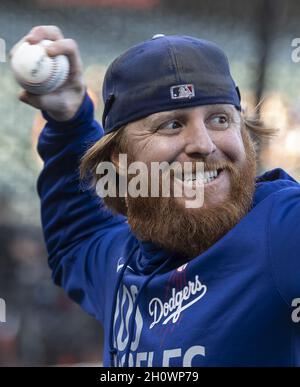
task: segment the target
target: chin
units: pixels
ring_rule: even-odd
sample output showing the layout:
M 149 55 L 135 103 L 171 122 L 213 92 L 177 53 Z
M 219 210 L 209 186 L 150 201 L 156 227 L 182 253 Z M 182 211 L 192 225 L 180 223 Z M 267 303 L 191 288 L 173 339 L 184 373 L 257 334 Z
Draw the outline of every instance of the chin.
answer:
M 200 198 L 198 206 L 195 200 L 195 199 L 187 197 L 178 198 L 174 198 L 180 207 L 185 209 L 187 212 L 200 210 L 203 209 L 213 208 L 223 204 L 227 201 L 229 197 L 229 193 L 221 193 L 217 195 L 210 195 L 206 194 L 204 197 L 204 201 L 203 202 Z M 187 207 L 187 203 L 190 203 L 188 202 L 196 204 L 192 207 Z

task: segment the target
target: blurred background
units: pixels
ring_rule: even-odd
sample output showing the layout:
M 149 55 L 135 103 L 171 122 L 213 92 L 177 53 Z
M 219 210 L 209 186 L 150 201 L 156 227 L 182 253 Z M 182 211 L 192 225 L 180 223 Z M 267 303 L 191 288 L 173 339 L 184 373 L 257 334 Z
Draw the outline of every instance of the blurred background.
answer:
M 255 0 L 244 2 L 233 0 L 38 0 L 8 1 L 0 0 L 0 42 L 6 45 L 6 58 L 11 47 L 35 25 L 59 25 L 66 37 L 74 38 L 78 43 L 82 54 L 88 88 L 96 107 L 96 116 L 100 119 L 102 111 L 100 92 L 105 69 L 114 58 L 127 48 L 158 33 L 169 34 L 184 34 L 215 41 L 224 49 L 230 60 L 233 77 L 240 88 L 244 108 L 251 116 L 259 103 L 259 112 L 267 126 L 279 128 L 278 136 L 271 143 L 260 146 L 259 172 L 280 166 L 300 181 L 300 64 L 292 60 L 292 41 L 300 36 L 300 3 L 296 0 Z M 0 57 L 0 295 L 6 302 L 7 310 L 6 323 L 0 323 L 0 366 L 21 366 L 89 363 L 102 364 L 102 331 L 99 325 L 65 297 L 62 291 L 51 283 L 40 223 L 39 201 L 36 191 L 36 180 L 42 165 L 35 150 L 38 135 L 44 123 L 40 113 L 18 101 L 17 96 L 20 90 L 13 78 L 7 61 Z

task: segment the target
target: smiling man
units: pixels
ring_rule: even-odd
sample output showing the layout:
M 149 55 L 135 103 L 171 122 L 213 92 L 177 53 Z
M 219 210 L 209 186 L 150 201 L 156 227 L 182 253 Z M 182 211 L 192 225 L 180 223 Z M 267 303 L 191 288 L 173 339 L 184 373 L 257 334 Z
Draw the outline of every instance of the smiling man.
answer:
M 226 55 L 214 43 L 186 36 L 156 36 L 131 48 L 115 60 L 107 70 L 103 88 L 104 103 L 103 128 L 93 119 L 93 106 L 85 90 L 79 53 L 74 41 L 65 38 L 55 26 L 35 27 L 26 38 L 31 44 L 46 38 L 55 41 L 47 50 L 50 55 L 66 54 L 70 58 L 71 72 L 68 81 L 58 90 L 48 95 L 36 96 L 23 92 L 20 100 L 41 109 L 48 122 L 39 138 L 39 153 L 46 163 L 37 184 L 42 203 L 42 221 L 54 280 L 86 311 L 94 316 L 104 327 L 104 365 L 122 366 L 300 366 L 300 327 L 291 318 L 293 300 L 300 297 L 300 185 L 280 168 L 256 178 L 256 150 L 250 133 L 268 135 L 268 130 L 250 125 L 241 114 L 240 94 L 231 76 Z M 128 188 L 126 195 L 98 198 L 94 189 L 99 179 L 99 165 L 110 161 L 117 172 L 116 189 L 120 186 L 129 164 L 141 162 L 151 169 L 152 163 L 191 163 L 189 174 L 172 174 L 171 179 L 175 186 L 188 187 L 178 198 L 171 189 L 170 196 L 162 195 L 163 173 L 159 181 L 159 195 L 132 196 Z M 195 208 L 186 208 L 187 193 L 198 187 L 203 190 L 202 205 Z M 84 190 L 78 168 L 92 185 Z M 119 164 L 119 154 L 128 155 L 128 165 Z M 153 186 L 153 176 L 147 172 L 145 177 Z M 127 188 L 136 176 L 129 176 Z M 202 171 L 196 169 L 196 163 L 201 163 Z
M 170 113 L 155 113 L 145 118 L 126 125 L 121 134 L 122 138 L 127 140 L 128 146 L 121 150 L 127 152 L 131 161 L 143 161 L 151 169 L 152 162 L 167 162 L 171 165 L 176 162 L 183 166 L 190 162 L 192 171 L 195 163 L 203 162 L 204 175 L 195 173 L 191 183 L 189 174 L 182 175 L 175 182 L 185 186 L 181 197 L 175 198 L 174 193 L 167 197 L 134 197 L 128 196 L 123 213 L 127 215 L 129 223 L 135 235 L 142 240 L 149 240 L 172 251 L 179 253 L 184 257 L 192 258 L 204 251 L 228 231 L 247 213 L 251 206 L 255 180 L 255 152 L 248 133 L 243 127 L 239 111 L 233 105 L 218 104 L 179 109 Z M 200 179 L 204 180 L 204 203 L 197 209 L 187 209 L 185 204 L 191 196 L 192 191 L 187 198 L 184 194 Z M 103 160 L 100 156 L 106 152 L 98 151 L 101 141 L 83 159 L 83 170 L 87 172 Z M 114 151 L 111 159 L 117 164 Z

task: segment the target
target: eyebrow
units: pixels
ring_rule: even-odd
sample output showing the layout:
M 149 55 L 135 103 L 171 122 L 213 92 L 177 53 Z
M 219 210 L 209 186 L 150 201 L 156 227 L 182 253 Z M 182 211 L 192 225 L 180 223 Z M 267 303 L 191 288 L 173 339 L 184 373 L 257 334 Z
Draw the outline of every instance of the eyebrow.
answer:
M 184 118 L 188 116 L 188 112 L 189 108 L 185 108 L 187 109 L 177 109 L 172 111 L 164 112 L 159 113 L 158 115 L 154 114 L 149 116 L 145 118 L 144 124 L 147 125 L 152 125 L 159 121 L 161 121 L 173 118 Z M 229 113 L 234 114 L 234 108 L 230 105 L 218 104 L 214 104 L 216 105 L 207 105 L 207 111 L 217 110 L 222 111 L 226 113 Z
M 151 115 L 147 117 L 146 118 L 144 122 L 147 125 L 153 125 L 155 122 L 167 119 L 174 118 L 178 118 L 179 116 L 183 117 L 181 116 L 188 114 L 185 112 L 184 114 L 183 111 L 185 109 L 180 109 L 176 110 L 167 112 L 162 112 L 158 115 Z

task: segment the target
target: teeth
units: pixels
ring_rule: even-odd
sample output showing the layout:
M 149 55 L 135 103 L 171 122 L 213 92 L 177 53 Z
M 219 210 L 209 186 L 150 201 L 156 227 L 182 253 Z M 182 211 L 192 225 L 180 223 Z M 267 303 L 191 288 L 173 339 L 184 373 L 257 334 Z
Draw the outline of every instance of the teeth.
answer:
M 208 179 L 212 178 L 217 177 L 217 170 L 212 170 L 214 171 L 208 171 L 204 172 L 204 179 Z
M 205 170 L 204 175 L 200 172 L 188 174 L 184 176 L 184 181 L 187 183 L 191 183 L 194 181 L 195 181 L 199 180 L 205 184 L 210 182 L 215 179 L 218 175 L 218 174 L 217 170 L 213 170 L 211 171 L 206 171 Z

